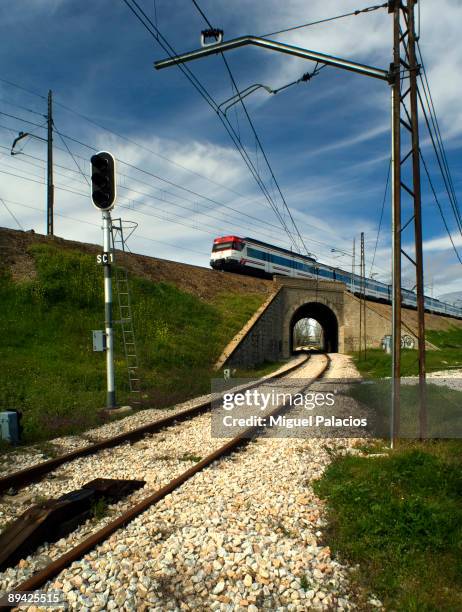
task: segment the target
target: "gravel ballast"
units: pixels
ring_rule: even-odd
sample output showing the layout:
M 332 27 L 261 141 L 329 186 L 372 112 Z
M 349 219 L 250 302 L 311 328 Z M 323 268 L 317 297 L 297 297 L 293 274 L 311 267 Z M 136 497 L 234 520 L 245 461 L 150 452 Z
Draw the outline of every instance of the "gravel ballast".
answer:
M 349 569 L 336 562 L 322 540 L 324 506 L 311 489 L 313 479 L 319 478 L 330 461 L 333 448 L 345 451 L 354 446 L 355 440 L 278 438 L 259 438 L 232 455 L 218 461 L 194 477 L 60 574 L 45 586 L 45 590 L 62 589 L 72 610 L 241 610 L 345 610 L 354 608 L 348 580 Z M 146 487 L 110 509 L 115 514 L 161 485 L 225 442 L 210 437 L 210 415 L 205 414 L 145 438 L 132 445 L 124 445 L 65 465 L 54 472 L 53 477 L 26 488 L 20 493 L 54 496 L 70 490 L 97 476 L 146 479 Z M 57 543 L 43 546 L 34 554 L 0 575 L 0 590 L 10 589 L 46 563 L 62 554 L 85 536 L 113 518 L 107 517 L 96 524 L 90 522 Z M 335 379 L 358 376 L 349 358 L 343 355 L 332 355 L 332 364 L 327 376 Z M 324 356 L 319 355 L 291 377 L 310 378 Z M 10 517 L 17 515 L 16 503 L 10 502 Z

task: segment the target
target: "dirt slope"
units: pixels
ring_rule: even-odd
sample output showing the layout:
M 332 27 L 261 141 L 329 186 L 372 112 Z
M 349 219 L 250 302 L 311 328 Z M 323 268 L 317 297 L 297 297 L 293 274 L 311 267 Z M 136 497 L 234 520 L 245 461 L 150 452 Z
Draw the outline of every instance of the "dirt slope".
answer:
M 182 263 L 141 255 L 116 252 L 116 262 L 125 267 L 132 273 L 155 282 L 163 281 L 171 283 L 180 289 L 199 297 L 207 300 L 220 293 L 226 292 L 241 293 L 269 293 L 273 286 L 272 281 L 237 275 Z M 43 243 L 54 244 L 62 248 L 76 249 L 82 252 L 97 254 L 103 250 L 101 246 L 62 239 L 57 237 L 50 238 L 43 235 L 4 228 L 0 228 L 0 259 L 1 265 L 9 269 L 15 281 L 29 280 L 35 277 L 34 259 L 28 253 L 28 246 L 34 243 Z

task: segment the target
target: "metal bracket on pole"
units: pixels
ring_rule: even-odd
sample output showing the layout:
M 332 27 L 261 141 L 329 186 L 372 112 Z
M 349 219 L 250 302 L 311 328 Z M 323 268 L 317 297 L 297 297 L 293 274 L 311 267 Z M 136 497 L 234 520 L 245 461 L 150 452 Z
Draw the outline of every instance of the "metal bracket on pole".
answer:
M 381 80 L 390 81 L 390 73 L 385 70 L 354 62 L 333 56 L 283 43 L 253 36 L 244 36 L 227 41 L 215 43 L 202 48 L 163 60 L 158 61 L 154 63 L 154 67 L 158 70 L 205 57 L 211 55 L 227 51 L 249 45 L 252 45 L 280 52 L 340 68 L 373 77 Z

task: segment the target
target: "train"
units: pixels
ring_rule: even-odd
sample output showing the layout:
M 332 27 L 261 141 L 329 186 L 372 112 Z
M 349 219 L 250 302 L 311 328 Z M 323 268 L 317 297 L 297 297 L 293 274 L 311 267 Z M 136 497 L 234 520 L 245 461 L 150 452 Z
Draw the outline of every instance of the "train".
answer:
M 215 238 L 212 249 L 210 263 L 211 267 L 216 270 L 221 270 L 266 278 L 271 278 L 275 275 L 282 275 L 298 278 L 342 281 L 346 286 L 347 290 L 357 295 L 364 290 L 368 299 L 391 304 L 392 286 L 370 278 L 364 279 L 359 275 L 325 264 L 318 262 L 316 258 L 308 255 L 303 255 L 253 238 L 230 235 Z M 441 301 L 432 297 L 425 296 L 425 311 L 437 313 L 462 319 L 462 308 Z M 402 288 L 402 302 L 404 306 L 415 308 L 417 304 L 415 292 Z

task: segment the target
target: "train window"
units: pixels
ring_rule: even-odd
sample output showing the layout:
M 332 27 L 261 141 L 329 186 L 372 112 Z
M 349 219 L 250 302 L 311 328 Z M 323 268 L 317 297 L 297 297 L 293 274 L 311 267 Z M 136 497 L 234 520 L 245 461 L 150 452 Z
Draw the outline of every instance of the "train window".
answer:
M 263 261 L 267 259 L 267 254 L 259 250 L 255 249 L 249 247 L 247 251 L 248 256 L 257 259 L 263 260 Z
M 217 252 L 231 249 L 240 251 L 244 248 L 245 244 L 244 242 L 239 241 L 230 241 L 228 242 L 216 243 L 213 245 L 212 252 Z

